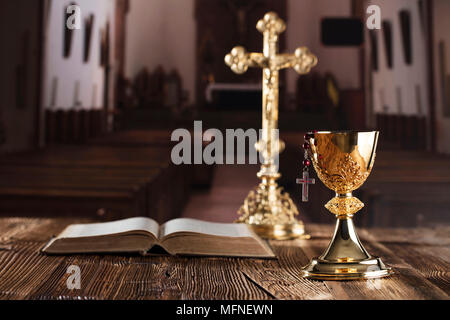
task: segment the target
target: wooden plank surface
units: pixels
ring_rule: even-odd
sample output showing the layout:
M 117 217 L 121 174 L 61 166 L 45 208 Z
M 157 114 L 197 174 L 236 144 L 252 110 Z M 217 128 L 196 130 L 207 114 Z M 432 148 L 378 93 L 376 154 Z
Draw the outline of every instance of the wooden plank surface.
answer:
M 51 236 L 60 232 L 69 223 L 89 221 L 64 218 L 41 219 L 23 218 L 0 218 L 0 299 L 228 299 L 393 299 L 449 299 L 450 228 L 428 229 L 390 229 L 358 230 L 363 242 L 371 253 L 381 256 L 386 263 L 394 267 L 396 274 L 389 278 L 369 281 L 325 282 L 302 279 L 299 275 L 300 268 L 308 262 L 310 258 L 319 255 L 329 242 L 333 226 L 308 224 L 308 230 L 313 236 L 312 240 L 301 240 L 270 243 L 278 256 L 276 260 L 214 258 L 189 258 L 160 256 L 144 257 L 132 255 L 95 255 L 49 256 L 42 255 L 39 250 Z M 65 272 L 70 265 L 78 265 L 81 270 L 81 289 L 70 291 L 65 284 L 69 275 Z

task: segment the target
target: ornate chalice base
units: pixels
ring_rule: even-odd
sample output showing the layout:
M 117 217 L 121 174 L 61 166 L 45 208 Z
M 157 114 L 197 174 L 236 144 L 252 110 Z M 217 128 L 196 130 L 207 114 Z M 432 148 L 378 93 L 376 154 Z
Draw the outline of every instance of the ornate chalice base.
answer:
M 302 277 L 323 280 L 351 280 L 377 278 L 388 276 L 392 273 L 391 268 L 385 266 L 379 258 L 373 257 L 363 247 L 356 233 L 352 219 L 354 214 L 363 208 L 364 204 L 358 199 L 352 196 L 352 191 L 358 189 L 368 177 L 373 167 L 379 132 L 373 131 L 361 132 L 345 131 L 340 132 L 320 132 L 308 135 L 312 155 L 311 159 L 318 177 L 327 187 L 336 192 L 336 196 L 324 206 L 337 217 L 337 221 L 334 236 L 326 251 L 320 256 L 314 259 L 301 270 Z
M 327 250 L 319 257 L 311 260 L 309 264 L 302 269 L 302 277 L 320 280 L 353 280 L 377 278 L 388 276 L 392 273 L 392 269 L 385 266 L 381 259 L 371 256 L 363 247 L 355 231 L 353 222 L 351 218 L 342 217 L 338 218 L 334 236 Z M 359 201 L 357 198 L 351 197 L 350 199 Z
M 258 187 L 250 192 L 238 212 L 240 218 L 235 222 L 248 224 L 259 236 L 265 239 L 278 240 L 286 240 L 298 238 L 307 239 L 311 237 L 305 234 L 304 223 L 294 218 L 298 214 L 298 210 L 287 192 L 285 194 L 275 181 L 280 175 L 272 176 L 260 176 L 262 181 Z

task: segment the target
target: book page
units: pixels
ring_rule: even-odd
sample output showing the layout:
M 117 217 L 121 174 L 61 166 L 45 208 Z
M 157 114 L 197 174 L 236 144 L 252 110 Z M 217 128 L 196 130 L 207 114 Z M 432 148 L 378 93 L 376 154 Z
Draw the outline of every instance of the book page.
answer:
M 153 234 L 156 238 L 158 234 L 159 225 L 152 219 L 144 217 L 138 217 L 110 222 L 86 224 L 76 224 L 68 226 L 57 238 L 73 238 L 88 237 L 103 236 L 127 232 L 142 230 Z
M 254 238 L 253 232 L 249 229 L 247 225 L 243 224 L 239 224 L 231 223 L 232 224 L 207 222 L 193 219 L 185 218 L 180 218 L 168 222 L 161 226 L 160 233 L 160 239 L 168 235 L 179 232 L 188 232 L 197 233 L 215 236 L 232 237 L 249 237 Z

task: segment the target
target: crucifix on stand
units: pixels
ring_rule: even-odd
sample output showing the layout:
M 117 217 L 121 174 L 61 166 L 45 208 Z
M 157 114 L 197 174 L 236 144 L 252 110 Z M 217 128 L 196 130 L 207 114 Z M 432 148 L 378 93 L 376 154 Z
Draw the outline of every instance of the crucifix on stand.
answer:
M 263 238 L 280 240 L 301 237 L 306 237 L 303 223 L 294 217 L 298 214 L 298 210 L 288 193 L 283 193 L 276 181 L 280 176 L 276 162 L 279 153 L 283 151 L 285 145 L 278 137 L 279 70 L 292 67 L 298 74 L 307 74 L 317 63 L 317 59 L 305 46 L 296 49 L 294 54 L 278 54 L 278 43 L 279 35 L 285 31 L 286 27 L 285 23 L 275 12 L 269 12 L 257 24 L 257 28 L 264 36 L 264 48 L 263 53 L 248 53 L 244 48 L 239 46 L 232 49 L 231 53 L 224 58 L 226 63 L 236 74 L 243 74 L 251 67 L 263 68 L 262 139 L 256 143 L 256 150 L 262 153 L 263 163 L 257 177 L 262 180 L 258 187 L 249 193 L 238 213 L 240 217 L 237 222 L 247 223 Z

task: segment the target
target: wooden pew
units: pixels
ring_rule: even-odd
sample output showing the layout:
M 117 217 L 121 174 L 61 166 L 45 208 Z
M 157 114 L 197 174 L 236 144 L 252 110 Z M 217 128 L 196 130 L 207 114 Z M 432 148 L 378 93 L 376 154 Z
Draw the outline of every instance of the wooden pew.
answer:
M 127 209 L 129 212 L 123 214 L 134 215 L 147 215 L 146 195 L 145 193 L 147 180 L 133 178 L 113 176 L 114 177 L 105 177 L 99 176 L 94 173 L 87 175 L 70 175 L 70 170 L 65 170 L 65 174 L 54 174 L 45 169 L 45 173 L 41 168 L 32 168 L 26 172 L 19 173 L 14 167 L 8 172 L 0 171 L 0 187 L 4 193 L 8 193 L 11 188 L 20 188 L 28 190 L 34 190 L 34 196 L 48 199 L 47 204 L 41 206 L 44 211 L 42 214 L 50 214 L 48 213 L 60 214 L 60 211 L 70 212 L 73 208 L 72 204 L 66 208 L 61 208 L 53 206 L 50 195 L 54 198 L 60 193 L 54 190 L 62 191 L 61 196 L 69 197 L 72 190 L 75 195 L 79 196 L 79 192 L 102 192 L 100 193 L 112 192 L 115 196 L 117 192 L 123 192 L 129 206 Z M 114 215 L 114 208 L 109 203 L 102 207 L 95 203 L 95 198 L 93 204 L 85 200 L 81 200 L 88 210 L 76 213 L 81 214 L 96 212 L 101 217 Z M 7 212 L 17 211 L 26 212 L 25 208 L 31 204 L 27 201 L 18 203 L 12 202 L 7 198 L 0 205 Z
M 369 178 L 361 189 L 364 198 L 367 205 L 368 225 L 388 227 L 403 226 L 415 227 L 420 226 L 428 226 L 445 221 L 450 222 L 448 211 L 450 204 L 450 157 L 438 155 L 427 152 L 380 150 L 377 154 L 374 168 Z
M 123 131 L 89 140 L 89 145 L 103 146 L 126 147 L 152 147 L 159 146 L 171 148 L 179 142 L 171 142 L 171 135 L 172 131 L 166 130 L 130 130 L 128 131 Z M 211 165 L 206 165 L 201 165 L 182 166 L 186 171 L 192 171 L 186 174 L 192 175 L 192 185 L 198 187 L 205 187 L 210 188 L 214 174 L 215 166 Z M 204 141 L 204 147 L 209 143 L 205 142 Z
M 34 196 L 48 198 L 47 193 L 55 194 L 51 191 L 55 189 L 74 190 L 76 195 L 82 190 L 88 190 L 101 191 L 105 193 L 112 192 L 115 197 L 118 190 L 133 195 L 132 205 L 126 210 L 117 211 L 114 207 L 118 200 L 112 199 L 112 203 L 106 203 L 102 208 L 94 202 L 91 206 L 86 206 L 87 210 L 74 213 L 91 216 L 94 211 L 103 219 L 118 217 L 143 215 L 154 217 L 158 222 L 177 215 L 174 208 L 170 212 L 170 205 L 163 201 L 170 191 L 169 186 L 161 170 L 156 168 L 144 169 L 108 168 L 109 169 L 94 168 L 46 167 L 20 166 L 4 166 L 0 167 L 0 179 L 6 183 L 0 183 L 1 187 L 21 187 L 36 191 Z M 28 204 L 23 202 L 18 204 L 12 203 L 1 203 L 0 207 L 9 205 L 7 212 L 12 212 L 10 208 L 18 212 L 29 212 L 25 209 Z M 56 215 L 60 214 L 59 207 L 53 208 L 50 197 L 47 206 L 43 206 L 46 211 L 41 213 L 52 213 Z M 70 205 L 64 211 L 70 211 Z M 127 202 L 130 196 L 125 196 Z
M 87 110 L 83 109 L 71 110 L 66 110 L 58 109 L 56 110 L 46 110 L 45 114 L 46 124 L 46 141 L 48 145 L 57 144 L 76 144 L 85 143 L 88 139 L 103 135 L 106 131 L 106 112 L 102 109 L 91 109 Z
M 17 167 L 34 167 L 36 171 L 34 175 L 35 182 L 26 181 L 26 173 L 21 173 L 25 178 L 20 178 L 21 174 L 15 173 L 9 176 L 19 188 L 12 186 L 8 189 L 0 190 L 0 197 L 4 193 L 6 198 L 16 201 L 25 198 L 34 199 L 40 196 L 44 198 L 61 197 L 67 201 L 70 191 L 75 195 L 74 199 L 90 198 L 88 194 L 95 193 L 99 198 L 99 208 L 103 209 L 106 198 L 112 204 L 115 197 L 123 199 L 123 203 L 128 201 L 128 207 L 121 205 L 119 211 L 106 215 L 106 219 L 115 218 L 120 215 L 127 216 L 147 214 L 160 221 L 164 221 L 179 215 L 183 205 L 183 195 L 185 191 L 179 181 L 183 181 L 181 170 L 170 164 L 169 159 L 170 155 L 167 148 L 132 148 L 86 147 L 60 147 L 56 148 L 49 148 L 42 152 L 11 155 L 0 160 L 1 166 L 14 167 L 11 172 L 15 170 L 24 171 L 33 169 L 17 169 Z M 140 170 L 136 182 L 120 180 L 115 176 L 100 174 L 104 169 L 115 171 L 115 175 L 122 170 Z M 86 172 L 86 179 L 83 183 L 83 177 L 67 179 L 66 175 L 72 176 L 79 174 L 79 168 L 91 169 L 91 172 Z M 142 178 L 147 179 L 147 184 L 143 187 L 147 196 L 147 205 L 143 200 L 142 193 L 139 189 L 139 183 L 142 183 Z M 49 172 L 39 174 L 40 170 L 50 170 L 51 168 L 55 169 L 52 182 L 44 182 Z M 144 171 L 152 169 L 157 172 L 152 176 Z M 135 199 L 131 202 L 140 204 L 133 207 L 130 203 L 130 198 Z M 102 178 L 93 178 L 99 174 Z M 129 174 L 125 171 L 121 176 Z M 110 196 L 102 194 L 110 192 Z M 62 171 L 68 171 L 65 176 Z M 56 192 L 59 186 L 61 192 Z M 86 211 L 91 212 L 91 206 Z M 11 205 L 5 202 L 4 206 Z M 51 203 L 50 199 L 45 203 Z M 23 192 L 18 191 L 21 187 Z M 18 196 L 14 197 L 15 192 Z

